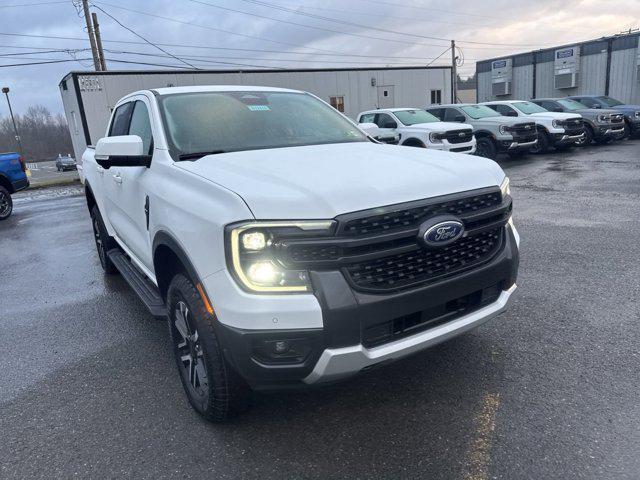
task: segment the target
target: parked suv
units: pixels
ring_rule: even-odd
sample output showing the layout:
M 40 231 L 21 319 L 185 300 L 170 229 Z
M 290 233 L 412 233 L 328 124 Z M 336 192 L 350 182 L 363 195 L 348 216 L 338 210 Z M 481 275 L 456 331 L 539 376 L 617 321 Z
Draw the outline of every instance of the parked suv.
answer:
M 423 110 L 414 108 L 394 108 L 392 109 L 380 109 L 360 113 L 357 118 L 359 124 L 375 123 L 383 134 L 399 134 L 399 145 L 427 148 L 469 154 L 476 152 L 476 142 L 471 125 L 456 123 L 441 122 L 438 118 Z
M 187 397 L 194 408 L 208 420 L 221 421 L 244 404 L 249 389 L 275 389 L 313 385 L 339 380 L 398 359 L 468 331 L 503 311 L 516 287 L 519 237 L 511 219 L 512 207 L 508 178 L 495 162 L 464 155 L 386 145 L 371 140 L 350 120 L 311 94 L 286 89 L 240 86 L 193 86 L 139 91 L 122 98 L 116 105 L 104 137 L 83 153 L 86 195 L 100 261 L 106 273 L 120 272 L 154 315 L 168 318 L 173 353 Z
M 623 114 L 625 122 L 624 131 L 624 136 L 627 137 L 640 134 L 640 105 L 625 104 L 620 101 L 607 96 L 583 95 L 569 97 L 592 109 L 613 109 Z
M 591 109 L 587 108 L 582 104 L 574 100 L 568 98 L 550 99 L 534 99 L 532 102 L 539 105 L 549 111 L 554 112 L 564 112 L 582 115 L 585 127 L 585 134 L 583 139 L 576 142 L 576 144 L 582 146 L 591 144 L 594 140 L 598 143 L 607 143 L 613 140 L 620 139 L 624 134 L 624 124 L 623 115 L 615 110 L 606 109 Z
M 27 188 L 29 184 L 26 167 L 22 157 L 17 153 L 0 153 L 0 221 L 8 218 L 12 214 L 13 206 L 11 195 L 16 192 Z
M 470 124 L 473 128 L 477 143 L 476 154 L 491 159 L 495 159 L 498 153 L 503 152 L 513 155 L 518 155 L 531 149 L 537 142 L 536 123 L 529 121 L 505 117 L 485 105 L 471 104 L 449 104 L 429 107 L 425 110 L 444 121 Z
M 575 141 L 582 141 L 584 134 L 584 127 L 581 115 L 561 112 L 550 112 L 538 105 L 527 101 L 509 101 L 495 101 L 481 103 L 488 106 L 502 115 L 533 120 L 537 124 L 538 142 L 531 150 L 535 153 L 544 153 L 553 147 L 559 150 L 570 148 L 575 145 Z
M 63 156 L 59 154 L 56 160 L 56 167 L 58 171 L 63 172 L 69 170 L 77 170 L 77 166 L 74 158 L 69 155 Z

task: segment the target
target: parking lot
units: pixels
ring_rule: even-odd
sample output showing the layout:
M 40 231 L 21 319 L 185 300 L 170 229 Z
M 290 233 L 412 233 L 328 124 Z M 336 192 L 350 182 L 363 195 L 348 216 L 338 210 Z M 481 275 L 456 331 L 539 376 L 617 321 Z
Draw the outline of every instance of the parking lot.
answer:
M 60 183 L 68 183 L 79 180 L 78 174 L 76 170 L 60 171 L 57 170 L 55 161 L 47 161 L 29 164 L 29 167 L 31 174 L 30 182 L 32 186 L 45 186 Z
M 305 478 L 604 479 L 636 479 L 640 470 L 640 328 L 640 262 L 640 139 L 568 152 L 500 160 L 511 180 L 515 222 L 522 236 L 519 290 L 508 312 L 479 329 L 407 359 L 339 385 L 311 391 L 256 395 L 254 409 L 224 426 L 206 424 L 188 405 L 170 352 L 166 324 L 151 317 L 123 279 L 103 276 L 95 250 L 87 208 L 79 186 L 16 194 L 14 216 L 0 224 L 0 268 L 2 275 L 0 334 L 0 433 L 0 478 L 136 477 Z

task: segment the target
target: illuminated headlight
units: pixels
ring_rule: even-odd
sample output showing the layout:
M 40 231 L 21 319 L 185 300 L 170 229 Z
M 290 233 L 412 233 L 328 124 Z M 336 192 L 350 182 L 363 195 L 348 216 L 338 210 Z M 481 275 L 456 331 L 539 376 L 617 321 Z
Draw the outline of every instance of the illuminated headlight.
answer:
M 510 189 L 510 182 L 509 178 L 505 176 L 505 177 L 500 186 L 501 193 L 503 198 L 511 194 Z
M 561 125 L 560 124 L 558 120 L 552 120 L 552 127 L 555 128 L 560 128 Z
M 240 286 L 246 290 L 256 293 L 302 293 L 312 291 L 308 272 L 304 270 L 289 268 L 282 259 L 283 244 L 281 240 L 312 236 L 316 237 L 330 235 L 334 222 L 330 221 L 309 221 L 253 222 L 227 226 L 226 243 L 229 269 Z
M 508 133 L 508 126 L 506 125 L 501 125 L 500 124 L 499 129 L 500 134 L 505 135 L 509 134 Z
M 435 132 L 429 134 L 429 139 L 431 143 L 442 143 L 442 139 L 444 135 L 445 134 L 439 133 L 435 133 Z
M 610 121 L 610 115 L 602 114 L 597 116 L 597 121 L 600 123 L 606 123 Z

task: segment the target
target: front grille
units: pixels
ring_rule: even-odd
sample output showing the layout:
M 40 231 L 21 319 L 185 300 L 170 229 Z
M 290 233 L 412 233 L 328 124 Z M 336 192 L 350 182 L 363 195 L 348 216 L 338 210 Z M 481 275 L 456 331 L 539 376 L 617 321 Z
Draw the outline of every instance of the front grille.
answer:
M 486 209 L 499 206 L 502 200 L 499 190 L 487 193 L 479 194 L 438 203 L 431 203 L 411 208 L 392 208 L 386 212 L 345 221 L 341 228 L 341 235 L 352 237 L 380 234 L 417 227 L 427 219 L 433 216 L 447 214 L 458 216 L 477 212 Z
M 473 136 L 473 131 L 468 129 L 464 129 L 462 130 L 455 130 L 446 132 L 446 138 L 449 143 L 454 144 L 463 143 L 471 141 Z
M 612 114 L 611 117 L 611 123 L 622 123 L 623 121 L 623 115 L 621 114 Z
M 457 153 L 470 151 L 473 148 L 470 146 L 466 147 L 462 147 L 452 148 L 448 151 Z
M 571 135 L 575 135 L 580 134 L 584 131 L 584 126 L 583 121 L 579 118 L 575 118 L 573 119 L 569 119 L 557 122 L 560 126 L 564 129 L 566 134 Z
M 472 293 L 433 307 L 421 312 L 417 312 L 375 324 L 362 326 L 362 343 L 365 348 L 372 348 L 412 335 L 425 331 L 459 317 L 470 313 L 497 300 L 502 290 L 502 286 L 498 283 L 476 291 Z
M 433 249 L 423 249 L 377 259 L 346 267 L 345 271 L 357 289 L 384 291 L 406 288 L 416 284 L 423 284 L 467 269 L 490 260 L 501 247 L 505 228 L 499 227 L 471 236 L 465 237 L 445 247 Z
M 536 132 L 536 124 L 533 122 L 525 122 L 527 123 L 522 123 L 511 126 L 507 128 L 507 131 L 517 134 L 529 134 L 532 132 Z

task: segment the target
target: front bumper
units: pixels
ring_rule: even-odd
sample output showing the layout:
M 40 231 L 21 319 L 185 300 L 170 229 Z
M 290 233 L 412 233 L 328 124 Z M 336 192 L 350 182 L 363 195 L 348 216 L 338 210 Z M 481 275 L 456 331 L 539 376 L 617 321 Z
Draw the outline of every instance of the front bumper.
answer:
M 611 124 L 599 125 L 594 133 L 596 139 L 612 139 L 621 138 L 624 134 L 624 123 L 620 124 Z
M 553 134 L 553 146 L 561 146 L 566 145 L 573 144 L 583 139 L 585 135 L 584 132 L 579 134 L 573 135 L 563 133 Z
M 458 143 L 451 143 L 445 140 L 441 143 L 429 143 L 427 148 L 455 153 L 475 154 L 476 149 L 476 144 L 475 140 L 470 142 Z
M 226 357 L 240 375 L 255 389 L 293 388 L 335 381 L 406 356 L 468 331 L 503 312 L 515 287 L 519 258 L 519 235 L 510 222 L 505 228 L 504 246 L 490 261 L 476 268 L 427 285 L 391 293 L 379 294 L 364 293 L 353 290 L 340 271 L 324 271 L 310 272 L 316 295 L 261 296 L 242 293 L 225 270 L 204 279 L 207 291 L 214 292 L 213 305 L 219 320 L 216 326 Z M 418 330 L 414 334 L 368 348 L 363 343 L 364 329 L 403 317 L 442 309 L 446 305 L 454 305 L 441 318 L 446 319 Z M 308 348 L 303 358 L 293 364 L 264 361 L 259 352 L 262 344 L 279 340 L 304 341 Z M 475 304 L 460 315 L 458 302 L 472 297 L 479 298 L 491 289 L 496 292 L 489 302 Z M 224 301 L 216 304 L 216 298 Z
M 20 179 L 16 181 L 12 182 L 12 187 L 13 185 L 14 192 L 17 192 L 25 189 L 29 187 L 30 183 L 27 177 L 26 176 L 22 179 Z
M 518 141 L 512 141 L 508 140 L 499 142 L 499 152 L 510 152 L 521 151 L 530 149 L 537 144 L 537 138 L 535 139 L 522 142 Z

